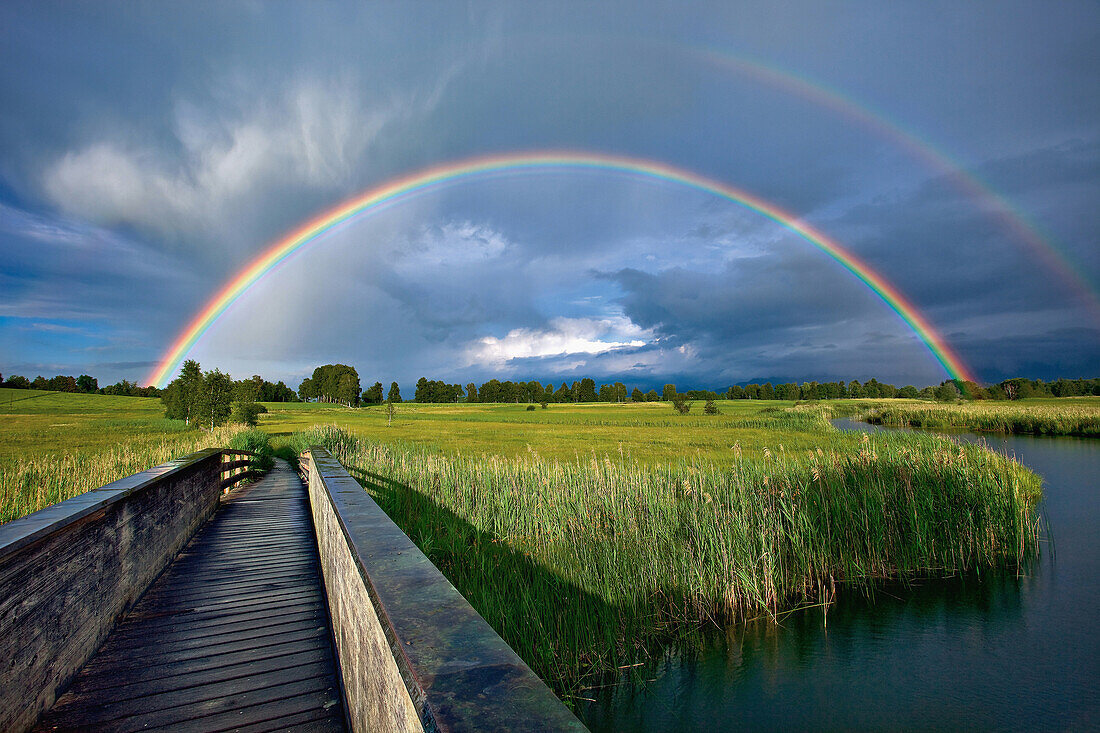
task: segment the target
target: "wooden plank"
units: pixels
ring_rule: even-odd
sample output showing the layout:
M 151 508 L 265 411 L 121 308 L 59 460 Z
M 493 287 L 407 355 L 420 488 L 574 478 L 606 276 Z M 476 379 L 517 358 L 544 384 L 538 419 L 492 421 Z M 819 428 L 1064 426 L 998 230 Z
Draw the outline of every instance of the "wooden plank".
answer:
M 261 696 L 251 696 L 246 700 L 241 701 L 247 704 L 239 708 L 197 719 L 177 722 L 161 728 L 145 728 L 141 730 L 165 730 L 174 733 L 212 733 L 231 730 L 235 731 L 244 727 L 257 725 L 262 730 L 281 731 L 278 721 L 284 716 L 297 715 L 307 710 L 323 709 L 331 705 L 333 710 L 340 705 L 339 693 L 335 690 L 325 690 L 286 697 L 275 700 L 268 700 Z M 335 716 L 330 713 L 330 720 L 336 724 Z M 343 730 L 343 721 L 339 720 L 341 727 L 336 730 Z
M 161 640 L 192 637 L 240 630 L 256 623 L 268 623 L 276 611 L 280 619 L 284 617 L 282 612 L 295 615 L 308 613 L 315 618 L 324 608 L 322 598 L 311 598 L 291 604 L 272 604 L 232 613 L 206 613 L 200 617 L 193 614 L 178 614 L 117 629 L 113 632 L 116 642 L 135 641 L 146 643 L 149 633 L 156 633 Z
M 269 636 L 242 640 L 188 650 L 176 650 L 157 655 L 148 655 L 141 659 L 141 667 L 176 663 L 238 653 L 248 653 L 271 650 L 278 647 L 308 639 L 312 639 L 318 643 L 328 643 L 328 629 L 322 625 L 308 630 L 293 629 Z M 113 668 L 133 668 L 134 657 L 129 654 L 111 655 L 109 648 L 105 648 L 81 671 L 109 673 Z
M 82 683 L 82 688 L 85 692 L 125 687 L 139 683 L 155 686 L 162 683 L 166 685 L 176 684 L 176 680 L 199 679 L 206 672 L 218 673 L 223 668 L 232 668 L 242 665 L 263 663 L 268 660 L 294 656 L 318 657 L 326 655 L 331 657 L 331 649 L 316 639 L 306 639 L 274 645 L 270 647 L 215 655 L 206 655 L 192 660 L 173 660 L 168 664 L 144 665 L 140 668 L 113 669 L 111 674 L 96 674 L 87 676 Z
M 62 726 L 98 728 L 111 722 L 163 713 L 182 720 L 201 716 L 185 711 L 170 713 L 172 709 L 186 707 L 201 709 L 205 715 L 212 709 L 231 709 L 238 706 L 234 699 L 249 693 L 255 693 L 304 682 L 302 687 L 293 688 L 296 693 L 322 689 L 330 685 L 331 660 L 323 659 L 292 667 L 275 669 L 264 674 L 229 677 L 180 689 L 132 697 L 117 695 L 93 707 L 83 706 L 77 699 L 67 705 L 59 702 L 52 712 L 57 723 Z
M 219 512 L 198 532 L 173 563 L 119 623 L 98 652 L 80 671 L 70 688 L 39 723 L 39 730 L 88 729 L 125 731 L 158 729 L 211 731 L 224 729 L 271 730 L 344 730 L 345 723 L 311 519 L 301 482 L 283 462 L 260 481 L 231 494 Z

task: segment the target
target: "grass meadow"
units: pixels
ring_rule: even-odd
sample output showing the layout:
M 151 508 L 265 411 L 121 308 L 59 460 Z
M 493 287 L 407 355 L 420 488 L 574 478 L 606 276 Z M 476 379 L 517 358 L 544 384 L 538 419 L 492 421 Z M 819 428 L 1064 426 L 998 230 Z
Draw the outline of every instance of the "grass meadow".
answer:
M 676 415 L 669 403 L 579 404 L 551 404 L 545 409 L 528 410 L 525 404 L 399 404 L 392 425 L 388 425 L 384 405 L 353 409 L 340 406 L 297 403 L 264 403 L 270 413 L 261 416 L 260 428 L 270 433 L 277 442 L 315 424 L 336 424 L 359 436 L 381 441 L 395 441 L 434 448 L 449 456 L 520 456 L 532 453 L 562 461 L 586 461 L 593 455 L 649 465 L 692 459 L 726 461 L 738 450 L 744 455 L 761 455 L 763 450 L 805 453 L 826 445 L 855 448 L 860 438 L 828 429 L 821 408 L 807 406 L 795 408 L 794 401 L 719 401 L 720 415 L 703 415 L 701 402 L 697 402 L 688 416 Z M 834 408 L 852 414 L 877 403 L 855 400 Z
M 1038 554 L 1040 478 L 1005 456 L 930 434 L 863 435 L 835 430 L 827 420 L 836 415 L 946 415 L 949 422 L 1009 409 L 1076 420 L 1094 413 L 1099 400 L 945 406 L 912 401 L 849 400 L 814 404 L 768 401 L 719 402 L 720 415 L 703 415 L 701 402 L 685 417 L 665 403 L 526 406 L 497 404 L 399 405 L 391 425 L 382 406 L 353 409 L 327 404 L 269 403 L 259 426 L 287 458 L 309 443 L 324 443 L 523 658 L 563 696 L 574 694 L 581 680 L 647 659 L 648 655 L 729 620 L 780 616 L 789 609 L 828 603 L 839 589 L 883 578 L 949 575 L 1024 565 Z M 160 400 L 0 389 L 0 522 L 8 520 L 201 447 L 262 439 L 238 426 L 207 432 L 164 419 Z
M 182 422 L 165 420 L 159 399 L 59 393 L 30 390 L 0 389 L 0 441 L 3 447 L 0 457 L 0 523 L 7 522 L 136 472 L 204 448 L 235 444 L 248 434 L 243 425 L 225 426 L 212 432 L 188 428 Z
M 943 429 L 963 429 L 976 431 L 1027 434 L 1100 437 L 1100 397 L 1066 397 L 1062 398 L 1031 399 L 1014 402 L 995 402 L 983 401 L 954 404 L 915 403 L 885 404 L 868 410 L 865 417 L 869 422 L 894 427 L 909 427 Z

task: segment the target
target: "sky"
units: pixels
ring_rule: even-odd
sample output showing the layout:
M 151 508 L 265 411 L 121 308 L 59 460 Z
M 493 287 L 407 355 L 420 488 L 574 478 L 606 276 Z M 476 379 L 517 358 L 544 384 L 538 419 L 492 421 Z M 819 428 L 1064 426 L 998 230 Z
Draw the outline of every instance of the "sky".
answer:
M 1100 11 L 1097 3 L 579 3 L 82 3 L 14 0 L 0 4 L 0 374 L 91 374 L 103 385 L 123 378 L 143 384 L 190 321 L 225 284 L 275 241 L 305 221 L 363 191 L 434 165 L 483 155 L 565 150 L 645 159 L 685 169 L 738 188 L 791 213 L 857 255 L 908 299 L 980 381 L 1100 375 Z M 640 386 L 724 387 L 752 382 L 869 379 L 924 386 L 949 376 L 911 328 L 859 279 L 786 227 L 713 194 L 624 172 L 545 169 L 463 179 L 362 216 L 329 232 L 255 283 L 195 344 L 187 356 L 241 378 L 257 374 L 295 386 L 320 363 L 351 363 L 365 383 L 399 381 L 409 392 L 419 376 L 464 384 L 496 377 L 559 383 L 586 376 Z

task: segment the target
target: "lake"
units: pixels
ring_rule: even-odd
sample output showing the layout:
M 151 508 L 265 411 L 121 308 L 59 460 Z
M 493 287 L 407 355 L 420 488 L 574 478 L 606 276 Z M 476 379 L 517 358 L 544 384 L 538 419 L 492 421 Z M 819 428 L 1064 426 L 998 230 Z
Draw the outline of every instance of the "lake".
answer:
M 1014 573 L 876 586 L 872 595 L 844 587 L 826 614 L 814 608 L 788 615 L 778 625 L 768 620 L 731 626 L 696 653 L 667 656 L 643 685 L 623 684 L 583 693 L 595 699 L 576 711 L 592 731 L 710 731 L 732 729 L 1096 729 L 1100 723 L 1100 440 L 954 433 L 956 440 L 984 440 L 991 448 L 1011 454 L 1044 478 L 1043 513 L 1052 543 L 1043 545 L 1043 556 L 1020 578 Z M 875 432 L 885 429 L 848 420 L 835 420 L 839 428 Z

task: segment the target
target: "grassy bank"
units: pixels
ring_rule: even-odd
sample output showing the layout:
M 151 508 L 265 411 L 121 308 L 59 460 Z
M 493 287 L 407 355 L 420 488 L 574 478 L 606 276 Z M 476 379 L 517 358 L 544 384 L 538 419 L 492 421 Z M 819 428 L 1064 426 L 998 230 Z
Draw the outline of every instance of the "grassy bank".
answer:
M 246 430 L 243 426 L 230 426 L 211 432 L 186 427 L 182 422 L 165 420 L 162 403 L 157 399 L 6 389 L 0 389 L 0 524 L 14 519 L 131 474 L 206 447 L 225 446 L 270 452 L 266 433 Z
M 165 435 L 159 440 L 144 439 L 106 450 L 61 452 L 51 455 L 40 455 L 0 465 L 0 524 L 10 521 L 129 475 L 207 447 L 234 447 L 253 451 L 262 442 L 266 444 L 266 435 L 238 424 L 209 431 L 194 430 L 186 433 Z
M 912 403 L 881 405 L 866 412 L 864 416 L 868 422 L 894 427 L 908 427 L 970 430 L 1008 433 L 1100 437 L 1100 397 L 1022 400 L 1018 402 L 976 402 L 957 404 Z
M 876 578 L 951 574 L 1023 562 L 1037 554 L 1038 530 L 1035 508 L 1041 487 L 1038 477 L 1012 461 L 981 448 L 924 435 L 859 436 L 853 449 L 842 435 L 826 426 L 817 431 L 818 449 L 802 453 L 763 447 L 751 456 L 733 447 L 722 462 L 693 458 L 654 466 L 611 453 L 568 462 L 545 457 L 533 450 L 512 457 L 459 455 L 414 445 L 385 444 L 357 437 L 337 427 L 316 427 L 294 438 L 295 448 L 314 442 L 328 447 L 490 623 L 536 671 L 566 696 L 582 676 L 632 663 L 654 644 L 665 643 L 706 625 L 826 601 L 837 583 L 860 583 Z

